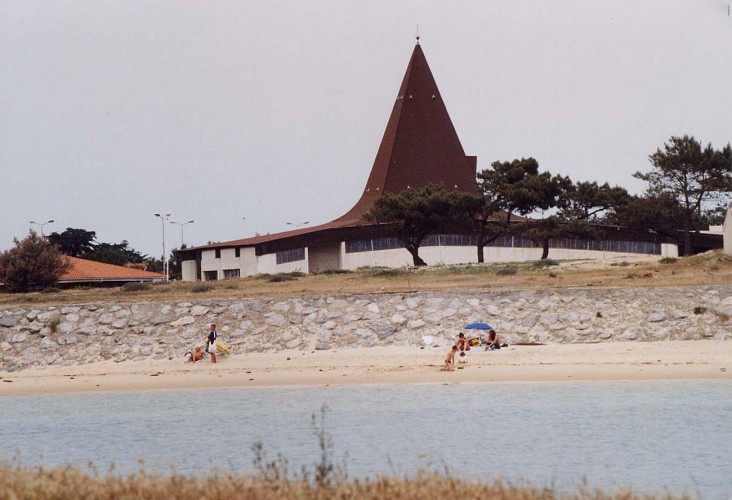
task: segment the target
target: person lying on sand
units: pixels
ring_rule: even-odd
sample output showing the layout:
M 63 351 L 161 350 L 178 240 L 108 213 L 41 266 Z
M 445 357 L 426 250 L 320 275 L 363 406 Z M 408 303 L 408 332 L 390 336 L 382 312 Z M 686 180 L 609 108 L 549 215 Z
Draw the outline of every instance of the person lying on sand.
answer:
M 189 357 L 188 358 L 186 362 L 194 363 L 200 361 L 204 359 L 205 355 L 201 348 L 202 347 L 196 347 L 195 350 L 190 350 L 185 354 Z
M 454 361 L 456 352 L 458 351 L 458 348 L 455 344 L 448 353 L 445 360 L 445 364 L 440 371 L 455 371 L 455 363 Z

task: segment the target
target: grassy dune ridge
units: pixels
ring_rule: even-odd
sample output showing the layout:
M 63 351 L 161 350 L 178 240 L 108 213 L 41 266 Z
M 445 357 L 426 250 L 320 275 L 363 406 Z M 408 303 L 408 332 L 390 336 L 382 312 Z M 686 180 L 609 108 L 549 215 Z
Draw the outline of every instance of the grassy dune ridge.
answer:
M 533 289 L 583 287 L 653 287 L 732 284 L 732 258 L 717 250 L 686 258 L 668 259 L 645 255 L 601 260 L 543 261 L 454 265 L 437 265 L 420 268 L 363 268 L 353 271 L 340 271 L 306 275 L 299 273 L 260 275 L 239 279 L 201 283 L 173 282 L 152 285 L 133 283 L 125 287 L 105 288 L 86 287 L 64 290 L 51 290 L 24 294 L 0 294 L 0 307 L 57 305 L 102 302 L 124 302 L 189 301 L 216 298 L 262 298 L 325 295 L 424 292 L 506 289 Z

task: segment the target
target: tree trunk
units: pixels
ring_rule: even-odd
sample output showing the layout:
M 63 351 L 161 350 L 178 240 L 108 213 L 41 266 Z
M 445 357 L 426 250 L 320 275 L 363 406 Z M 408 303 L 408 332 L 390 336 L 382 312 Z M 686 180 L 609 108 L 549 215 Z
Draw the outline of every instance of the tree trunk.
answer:
M 484 263 L 484 246 L 485 224 L 483 223 L 480 228 L 477 238 L 477 263 Z
M 683 256 L 690 256 L 692 253 L 691 238 L 691 234 L 693 223 L 693 211 L 688 209 L 685 211 L 684 232 L 684 249 Z
M 684 251 L 683 255 L 685 256 L 689 256 L 692 254 L 691 237 L 691 231 L 687 228 L 684 232 Z
M 548 258 L 549 250 L 549 238 L 545 238 L 542 243 L 542 254 L 540 258 L 540 260 L 544 260 Z
M 417 246 L 409 246 L 405 248 L 411 253 L 413 260 L 413 265 L 416 267 L 426 266 L 427 265 L 425 261 L 418 255 L 419 247 Z

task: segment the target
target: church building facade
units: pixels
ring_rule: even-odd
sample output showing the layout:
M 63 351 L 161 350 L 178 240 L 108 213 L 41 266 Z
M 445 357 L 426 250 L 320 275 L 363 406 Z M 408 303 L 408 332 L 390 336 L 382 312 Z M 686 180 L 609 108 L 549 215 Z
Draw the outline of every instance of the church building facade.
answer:
M 346 214 L 328 223 L 290 231 L 189 248 L 180 251 L 183 281 L 206 281 L 237 278 L 256 274 L 298 272 L 310 273 L 331 270 L 352 270 L 365 266 L 404 267 L 411 264 L 411 256 L 398 238 L 391 237 L 386 227 L 364 221 L 364 216 L 384 193 L 396 193 L 437 183 L 462 192 L 477 193 L 477 158 L 465 154 L 420 45 L 416 43 L 398 93 L 368 180 L 360 198 Z M 633 253 L 649 253 L 670 256 L 678 256 L 677 246 L 649 241 L 638 241 L 637 237 L 619 229 L 613 240 L 597 241 L 572 240 L 553 243 L 550 255 L 556 259 L 579 258 L 605 258 Z M 476 238 L 469 234 L 434 234 L 427 237 L 420 248 L 420 255 L 428 264 L 451 264 L 477 262 Z M 485 262 L 538 260 L 542 252 L 532 242 L 520 237 L 505 237 L 484 248 Z

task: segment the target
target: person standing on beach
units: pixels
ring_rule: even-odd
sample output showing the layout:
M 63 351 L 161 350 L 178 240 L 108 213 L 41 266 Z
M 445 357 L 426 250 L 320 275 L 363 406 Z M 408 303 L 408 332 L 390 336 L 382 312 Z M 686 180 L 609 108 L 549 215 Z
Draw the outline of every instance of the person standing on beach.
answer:
M 218 336 L 216 330 L 216 324 L 212 323 L 210 327 L 210 332 L 208 336 L 207 343 L 207 352 L 211 355 L 211 359 L 212 363 L 217 363 L 216 352 L 216 340 Z
M 456 345 L 461 352 L 463 352 L 470 349 L 468 340 L 465 336 L 461 331 L 458 335 L 458 337 Z

